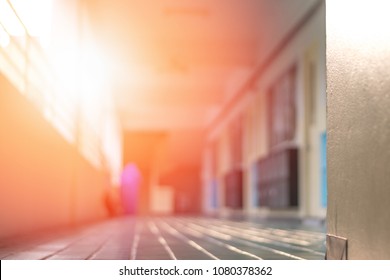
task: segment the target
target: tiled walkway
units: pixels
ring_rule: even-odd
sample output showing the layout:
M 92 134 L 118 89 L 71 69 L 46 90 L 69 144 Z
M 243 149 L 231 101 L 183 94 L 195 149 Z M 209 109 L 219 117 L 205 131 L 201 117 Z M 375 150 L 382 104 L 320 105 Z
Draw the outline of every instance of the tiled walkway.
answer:
M 265 259 L 269 260 L 280 259 L 324 259 L 325 248 L 324 243 L 325 237 L 324 228 L 320 226 L 308 228 L 297 222 L 253 222 L 200 217 L 164 217 L 144 218 L 122 217 L 75 230 L 37 237 L 27 237 L 23 239 L 7 240 L 0 240 L 0 259 L 101 259 L 105 260 L 142 259 L 225 259 Z

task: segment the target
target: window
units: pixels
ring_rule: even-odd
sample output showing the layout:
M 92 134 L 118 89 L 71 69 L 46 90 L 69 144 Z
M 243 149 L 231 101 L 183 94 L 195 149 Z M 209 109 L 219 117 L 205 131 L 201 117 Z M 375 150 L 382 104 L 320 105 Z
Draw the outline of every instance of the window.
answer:
M 270 137 L 269 142 L 271 147 L 293 140 L 295 136 L 296 124 L 296 89 L 295 85 L 296 77 L 296 67 L 293 66 L 284 74 L 280 77 L 278 81 L 271 86 L 268 95 L 269 137 Z

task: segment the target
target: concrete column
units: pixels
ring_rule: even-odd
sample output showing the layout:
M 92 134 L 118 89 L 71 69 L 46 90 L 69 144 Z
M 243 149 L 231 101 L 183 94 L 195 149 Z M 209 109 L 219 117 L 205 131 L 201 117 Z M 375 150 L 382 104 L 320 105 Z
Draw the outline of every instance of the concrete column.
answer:
M 326 2 L 327 40 L 327 76 L 328 178 L 328 199 L 327 228 L 329 236 L 327 250 L 328 258 L 369 259 L 390 259 L 390 210 L 390 100 L 390 1 L 335 0 Z

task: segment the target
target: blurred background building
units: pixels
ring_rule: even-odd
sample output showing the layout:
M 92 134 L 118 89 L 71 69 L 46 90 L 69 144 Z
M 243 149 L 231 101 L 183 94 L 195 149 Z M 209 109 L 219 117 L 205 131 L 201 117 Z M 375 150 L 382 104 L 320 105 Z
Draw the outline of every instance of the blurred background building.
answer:
M 64 0 L 0 0 L 0 237 L 50 227 L 78 224 L 105 218 L 119 199 L 108 195 L 113 192 L 119 194 L 125 166 L 136 166 L 141 176 L 136 194 L 136 214 L 241 214 L 323 220 L 326 212 L 326 128 L 325 1 L 305 0 L 144 1 Z

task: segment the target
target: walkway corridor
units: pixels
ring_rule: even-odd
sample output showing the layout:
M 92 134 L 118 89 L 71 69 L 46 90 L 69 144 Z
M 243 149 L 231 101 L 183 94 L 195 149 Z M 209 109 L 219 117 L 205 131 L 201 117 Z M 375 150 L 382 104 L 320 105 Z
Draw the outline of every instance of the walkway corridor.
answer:
M 324 247 L 325 229 L 320 226 L 306 226 L 299 222 L 264 221 L 260 222 L 251 221 L 225 220 L 212 218 L 184 216 L 186 217 L 162 217 L 144 218 L 124 217 L 110 220 L 74 230 L 63 231 L 37 237 L 29 236 L 29 237 L 0 241 L 0 259 L 99 259 L 105 260 L 146 259 L 176 259 L 180 260 L 189 259 L 203 260 L 214 259 L 230 259 L 234 260 L 245 259 L 264 259 L 268 260 L 283 259 L 324 259 L 325 245 Z

